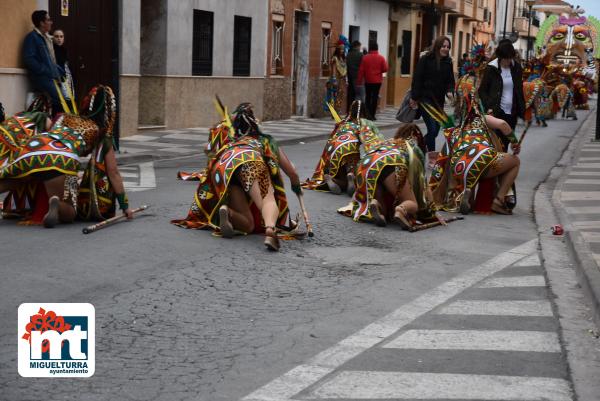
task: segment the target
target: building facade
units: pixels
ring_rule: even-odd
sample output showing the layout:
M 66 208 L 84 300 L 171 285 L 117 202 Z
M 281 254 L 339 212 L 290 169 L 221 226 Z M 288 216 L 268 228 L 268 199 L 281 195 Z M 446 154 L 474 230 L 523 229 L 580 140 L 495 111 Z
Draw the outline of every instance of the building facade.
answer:
M 0 92 L 11 95 L 1 99 L 8 113 L 22 110 L 28 90 L 26 76 L 20 57 L 21 40 L 31 28 L 30 15 L 34 9 L 48 9 L 55 21 L 54 28 L 64 28 L 75 78 L 89 87 L 91 83 L 102 82 L 114 87 L 118 96 L 120 136 L 136 135 L 139 128 L 208 127 L 218 119 L 211 100 L 216 93 L 231 108 L 243 101 L 253 102 L 257 116 L 264 120 L 288 118 L 293 115 L 311 117 L 328 115 L 323 106 L 331 56 L 341 33 L 351 41 L 358 40 L 366 47 L 375 40 L 390 67 L 380 93 L 380 106 L 399 105 L 410 84 L 420 53 L 430 46 L 434 38 L 442 34 L 450 37 L 453 44 L 451 54 L 455 61 L 477 41 L 493 36 L 493 7 L 501 7 L 502 0 L 335 0 L 103 0 L 100 12 L 80 2 L 72 2 L 68 15 L 61 15 L 61 0 L 25 0 L 11 4 L 0 2 L 0 11 L 15 18 L 5 18 L 5 34 L 0 39 Z M 97 15 L 115 15 L 108 25 L 106 21 L 94 22 Z M 108 51 L 98 51 L 98 43 L 108 43 Z
M 318 117 L 328 115 L 323 106 L 326 93 L 326 83 L 330 74 L 329 63 L 339 36 L 342 32 L 342 20 L 343 0 L 318 1 L 292 0 L 270 0 L 268 15 L 267 61 L 263 97 L 264 119 L 279 119 L 288 118 L 293 115 L 309 117 Z

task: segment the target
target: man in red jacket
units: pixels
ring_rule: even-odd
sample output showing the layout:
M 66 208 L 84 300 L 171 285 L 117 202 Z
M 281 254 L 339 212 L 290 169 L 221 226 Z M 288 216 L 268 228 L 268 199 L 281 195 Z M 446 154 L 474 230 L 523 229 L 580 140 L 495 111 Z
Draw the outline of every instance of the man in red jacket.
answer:
M 368 114 L 368 118 L 372 120 L 376 120 L 375 116 L 377 108 L 379 93 L 383 80 L 383 73 L 388 72 L 388 65 L 385 59 L 378 51 L 378 44 L 374 42 L 369 44 L 369 52 L 362 59 L 359 69 L 357 81 L 357 85 L 361 85 L 364 81 L 366 96 L 366 107 Z

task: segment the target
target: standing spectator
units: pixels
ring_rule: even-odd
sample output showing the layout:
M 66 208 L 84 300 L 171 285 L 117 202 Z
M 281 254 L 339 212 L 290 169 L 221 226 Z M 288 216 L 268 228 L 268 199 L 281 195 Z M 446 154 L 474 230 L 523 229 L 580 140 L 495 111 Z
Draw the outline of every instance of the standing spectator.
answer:
M 383 73 L 388 72 L 388 65 L 385 59 L 378 51 L 378 44 L 372 41 L 369 45 L 369 53 L 363 56 L 359 69 L 357 81 L 360 86 L 364 81 L 366 96 L 366 106 L 369 119 L 376 120 L 376 113 L 379 97 L 379 93 L 383 80 Z
M 358 41 L 353 41 L 352 47 L 347 56 L 347 67 L 348 87 L 347 108 L 347 113 L 348 113 L 352 103 L 357 96 L 356 87 L 356 82 L 358 75 L 359 69 L 363 55 L 361 51 L 361 43 Z
M 64 98 L 70 100 L 72 94 L 74 97 L 74 87 L 72 74 L 69 67 L 67 50 L 64 44 L 65 38 L 64 32 L 60 29 L 56 29 L 53 33 L 53 46 L 57 64 L 64 72 L 64 79 L 61 83 L 60 87 Z
M 49 94 L 52 104 L 54 114 L 62 110 L 59 102 L 59 98 L 53 80 L 59 80 L 64 73 L 61 68 L 57 65 L 52 40 L 49 34 L 52 24 L 52 20 L 46 10 L 38 10 L 33 12 L 31 17 L 34 28 L 25 38 L 23 45 L 23 58 L 25 66 L 28 71 L 29 79 L 33 90 Z
M 483 77 L 478 92 L 485 110 L 490 114 L 507 122 L 514 131 L 518 117 L 524 118 L 525 106 L 522 78 L 523 71 L 521 65 L 515 60 L 517 53 L 511 41 L 507 39 L 501 40 L 495 53 L 495 58 L 489 62 L 483 74 Z M 505 150 L 508 148 L 508 139 L 505 140 L 505 135 L 499 135 L 503 142 Z
M 495 53 L 495 58 L 489 62 L 484 72 L 478 92 L 484 109 L 490 114 L 507 122 L 514 132 L 518 117 L 524 119 L 525 105 L 522 77 L 523 70 L 518 59 L 518 53 L 509 39 L 503 39 L 499 43 Z M 516 205 L 516 193 L 514 184 L 511 192 L 510 190 L 504 200 L 507 209 L 513 209 Z M 508 150 L 509 141 L 505 135 L 498 134 L 505 152 Z
M 458 64 L 458 73 L 459 77 L 461 77 L 466 74 L 464 72 L 464 67 L 467 62 L 469 61 L 469 57 L 468 53 L 463 53 L 462 57 L 459 61 Z
M 410 106 L 416 109 L 420 103 L 427 103 L 440 109 L 443 109 L 446 95 L 454 92 L 455 81 L 453 69 L 453 63 L 449 54 L 451 46 L 450 39 L 444 36 L 436 38 L 433 44 L 432 49 L 420 57 L 412 81 Z M 427 128 L 427 132 L 425 139 L 428 152 L 429 163 L 431 166 L 437 158 L 437 154 L 435 151 L 435 144 L 436 138 L 439 132 L 440 125 L 421 107 L 422 116 Z
M 337 112 L 341 112 L 343 100 L 346 96 L 347 65 L 345 51 L 345 46 L 343 42 L 340 42 L 336 48 L 330 62 L 331 77 L 337 84 L 336 94 L 334 98 L 334 106 Z

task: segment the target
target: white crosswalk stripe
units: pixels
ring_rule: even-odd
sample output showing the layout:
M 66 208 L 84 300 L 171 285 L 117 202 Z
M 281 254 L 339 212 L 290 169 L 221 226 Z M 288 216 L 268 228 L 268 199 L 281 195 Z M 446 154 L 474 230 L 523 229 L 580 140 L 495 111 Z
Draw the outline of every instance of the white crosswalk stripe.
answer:
M 139 192 L 156 188 L 156 181 L 154 167 L 154 162 L 147 162 L 133 165 L 124 166 L 118 167 L 124 183 L 125 189 L 130 192 Z
M 511 287 L 545 287 L 546 284 L 544 276 L 539 275 L 537 276 L 527 276 L 505 277 L 498 277 L 489 279 L 478 286 L 481 288 Z
M 551 305 L 548 301 L 544 300 L 536 301 L 485 301 L 459 300 L 438 310 L 439 314 L 467 315 L 482 315 L 505 316 L 553 316 Z
M 517 331 L 499 330 L 409 330 L 383 347 L 386 348 L 409 349 L 437 349 L 470 350 L 511 351 L 536 352 L 560 352 L 560 346 L 557 334 L 552 332 Z
M 310 393 L 309 398 L 340 399 L 391 399 L 396 400 L 407 399 L 411 400 L 420 399 L 466 399 L 489 400 L 552 401 L 572 401 L 569 383 L 562 379 L 558 379 L 538 377 L 524 377 L 433 373 L 391 372 L 370 372 L 353 371 L 339 373 Z
M 498 291 L 518 291 L 531 297 L 541 295 L 535 289 L 546 286 L 544 275 L 504 276 L 499 272 L 507 268 L 519 267 L 536 270 L 541 268 L 538 253 L 532 248 L 522 248 L 529 251 L 525 254 L 515 250 L 499 255 L 500 259 L 451 281 L 373 323 L 245 397 L 242 401 L 290 401 L 294 399 L 379 399 L 396 400 L 435 399 L 520 400 L 573 401 L 573 396 L 569 382 L 563 379 L 566 375 L 566 366 L 563 374 L 536 374 L 541 366 L 533 364 L 536 370 L 512 374 L 512 370 L 492 374 L 500 365 L 527 364 L 529 359 L 560 358 L 562 350 L 556 330 L 546 331 L 524 330 L 515 322 L 513 327 L 486 329 L 484 322 L 493 322 L 495 317 L 514 320 L 522 317 L 555 320 L 551 306 L 547 298 L 531 300 L 511 300 L 461 299 L 461 293 L 469 289 L 477 289 L 477 297 L 484 297 L 487 292 L 498 295 Z M 480 352 L 486 371 L 457 372 L 455 362 L 466 352 Z M 449 314 L 461 315 L 461 319 L 469 318 L 475 328 L 441 328 L 429 327 L 437 320 Z M 434 371 L 423 370 L 424 365 L 403 367 L 415 352 L 421 353 Z M 430 318 L 426 328 L 403 328 L 406 324 L 418 325 L 418 318 L 426 313 Z M 379 362 L 383 351 L 400 353 L 389 356 L 396 363 L 391 367 L 384 362 Z M 442 357 L 436 358 L 436 353 L 444 353 Z M 491 362 L 486 366 L 487 355 Z

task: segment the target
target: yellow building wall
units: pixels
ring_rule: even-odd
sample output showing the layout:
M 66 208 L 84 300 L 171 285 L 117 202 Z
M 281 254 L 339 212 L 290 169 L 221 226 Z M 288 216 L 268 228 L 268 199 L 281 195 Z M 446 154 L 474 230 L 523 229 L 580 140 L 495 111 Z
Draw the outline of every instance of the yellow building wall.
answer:
M 0 16 L 2 16 L 2 35 L 0 35 L 0 68 L 22 68 L 21 55 L 22 40 L 27 33 L 32 30 L 31 15 L 37 8 L 37 0 L 8 1 L 2 0 L 0 3 Z
M 396 107 L 400 105 L 408 89 L 410 89 L 412 82 L 412 75 L 416 67 L 414 54 L 419 50 L 416 49 L 417 41 L 417 24 L 421 24 L 421 29 L 423 29 L 422 22 L 422 18 L 420 14 L 417 10 L 400 10 L 393 13 L 391 19 L 398 21 L 398 44 L 401 44 L 403 30 L 409 30 L 413 32 L 411 46 L 410 74 L 400 74 L 400 59 L 397 60 L 395 73 L 393 77 L 388 76 L 388 85 L 393 85 L 393 100 L 388 98 L 388 103 Z

